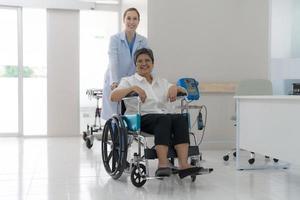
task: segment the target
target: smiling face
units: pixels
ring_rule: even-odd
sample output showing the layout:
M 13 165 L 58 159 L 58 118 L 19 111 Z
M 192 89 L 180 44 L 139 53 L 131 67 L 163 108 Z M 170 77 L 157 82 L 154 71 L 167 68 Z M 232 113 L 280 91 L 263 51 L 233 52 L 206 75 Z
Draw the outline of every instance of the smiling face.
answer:
M 136 72 L 141 76 L 145 77 L 150 76 L 153 68 L 154 64 L 152 60 L 148 54 L 141 54 L 137 57 L 136 62 Z
M 137 12 L 133 10 L 129 10 L 131 11 L 127 11 L 123 19 L 124 25 L 125 23 L 125 31 L 128 32 L 128 31 L 131 32 L 135 32 L 137 27 L 139 23 L 139 16 Z

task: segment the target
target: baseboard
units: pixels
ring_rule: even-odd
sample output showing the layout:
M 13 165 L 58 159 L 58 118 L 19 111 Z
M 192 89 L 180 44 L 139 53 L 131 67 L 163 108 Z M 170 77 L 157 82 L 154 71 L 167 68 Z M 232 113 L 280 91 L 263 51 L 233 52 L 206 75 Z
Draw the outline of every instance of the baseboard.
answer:
M 224 141 L 203 141 L 201 145 L 200 143 L 200 149 L 203 150 L 227 150 L 231 149 L 235 147 L 235 143 L 234 142 Z

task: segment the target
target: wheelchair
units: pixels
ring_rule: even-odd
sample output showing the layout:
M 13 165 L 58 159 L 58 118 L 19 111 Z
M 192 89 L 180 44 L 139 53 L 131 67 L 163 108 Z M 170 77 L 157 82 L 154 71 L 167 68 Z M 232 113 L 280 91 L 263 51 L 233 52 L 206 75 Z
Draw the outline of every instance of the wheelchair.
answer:
M 103 94 L 103 90 L 101 89 L 89 89 L 86 91 L 86 95 L 90 98 L 89 99 L 95 98 L 97 102 L 97 105 L 95 111 L 94 120 L 94 124 L 90 125 L 91 124 L 87 124 L 87 127 L 85 131 L 83 131 L 83 133 L 82 137 L 86 144 L 86 147 L 90 149 L 93 145 L 94 139 L 100 140 L 102 135 L 98 134 L 102 129 L 101 124 L 101 109 L 99 106 L 99 100 L 102 99 Z
M 147 180 L 154 179 L 164 179 L 161 177 L 150 176 L 149 169 L 149 160 L 157 159 L 156 151 L 154 147 L 149 147 L 147 143 L 147 138 L 155 136 L 141 132 L 141 116 L 140 112 L 141 106 L 140 101 L 138 96 L 134 95 L 123 98 L 124 101 L 134 98 L 138 101 L 137 106 L 138 110 L 137 114 L 127 115 L 115 115 L 108 120 L 106 122 L 103 129 L 102 140 L 102 158 L 105 170 L 114 179 L 119 179 L 124 172 L 129 173 L 132 184 L 137 187 L 141 187 L 145 184 Z M 198 83 L 193 79 L 184 79 L 184 82 L 189 84 L 184 86 L 189 94 L 180 98 L 180 105 L 178 108 L 182 114 L 186 116 L 190 123 L 189 109 L 199 109 L 199 113 L 201 113 L 201 109 L 205 107 L 205 120 L 200 121 L 199 114 L 197 118 L 198 124 L 198 130 L 203 130 L 201 141 L 202 141 L 206 123 L 207 110 L 205 106 L 190 105 L 191 102 L 199 99 Z M 188 153 L 189 161 L 192 166 L 196 166 L 201 168 L 200 173 L 191 176 L 191 180 L 193 183 L 196 179 L 196 175 L 199 175 L 211 173 L 214 169 L 200 167 L 200 162 L 202 159 L 202 155 L 199 150 L 200 143 L 198 143 L 195 134 L 190 131 L 190 133 L 194 139 L 194 146 L 190 144 Z M 168 157 L 171 164 L 174 164 L 174 160 L 177 156 L 174 147 L 169 147 Z M 137 142 L 137 152 L 133 152 L 133 157 L 129 158 L 128 153 L 128 149 L 132 146 L 133 142 Z M 176 167 L 172 167 L 173 174 L 179 173 Z M 192 93 L 198 93 L 196 95 Z

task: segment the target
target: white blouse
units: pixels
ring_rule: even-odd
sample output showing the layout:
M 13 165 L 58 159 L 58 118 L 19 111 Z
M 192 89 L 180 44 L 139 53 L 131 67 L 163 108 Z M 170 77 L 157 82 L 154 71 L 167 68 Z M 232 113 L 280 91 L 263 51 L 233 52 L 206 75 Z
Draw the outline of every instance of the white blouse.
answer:
M 171 112 L 168 98 L 167 97 L 169 88 L 174 84 L 169 83 L 166 79 L 162 79 L 157 77 L 153 77 L 153 80 L 151 84 L 143 77 L 135 73 L 134 75 L 127 77 L 122 78 L 117 88 L 128 88 L 135 85 L 138 86 L 144 90 L 147 96 L 145 102 L 141 104 L 141 115 L 147 114 L 154 113 L 169 113 Z M 133 98 L 125 100 L 126 110 L 126 114 L 136 114 L 138 109 L 137 98 Z

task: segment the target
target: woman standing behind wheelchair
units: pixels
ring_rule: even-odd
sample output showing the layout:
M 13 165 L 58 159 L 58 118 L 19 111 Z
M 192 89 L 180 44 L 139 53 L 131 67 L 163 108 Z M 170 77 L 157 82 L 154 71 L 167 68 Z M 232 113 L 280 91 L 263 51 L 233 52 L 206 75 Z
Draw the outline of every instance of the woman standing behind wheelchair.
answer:
M 143 131 L 155 135 L 155 147 L 158 158 L 158 168 L 155 173 L 156 176 L 164 177 L 165 176 L 170 176 L 172 172 L 169 161 L 167 157 L 169 146 L 173 145 L 176 151 L 178 157 L 179 169 L 178 173 L 181 178 L 198 173 L 201 168 L 191 166 L 188 162 L 189 131 L 187 118 L 180 114 L 169 114 L 167 110 L 167 105 L 168 101 L 175 101 L 178 93 L 181 92 L 186 93 L 185 89 L 181 88 L 169 83 L 166 79 L 162 79 L 153 75 L 152 72 L 154 65 L 154 57 L 151 49 L 143 48 L 136 51 L 134 55 L 134 62 L 136 66 L 136 73 L 129 77 L 122 78 L 117 88 L 112 91 L 111 96 L 111 100 L 115 102 L 120 101 L 129 93 L 134 92 L 138 94 L 142 102 L 141 107 L 141 131 Z M 131 105 L 130 102 L 126 102 L 126 113 L 136 113 L 137 111 L 136 104 Z
M 104 83 L 102 105 L 102 110 L 101 117 L 105 120 L 109 119 L 112 115 L 117 113 L 117 104 L 110 101 L 110 94 L 113 89 L 117 87 L 119 82 L 122 77 L 133 75 L 135 71 L 135 66 L 133 60 L 133 53 L 138 49 L 143 48 L 148 46 L 146 38 L 136 33 L 137 28 L 140 20 L 140 14 L 136 8 L 128 8 L 123 15 L 123 22 L 125 26 L 125 30 L 124 31 L 112 36 L 110 39 L 109 50 L 108 52 L 109 56 L 109 65 L 107 70 L 105 74 Z

